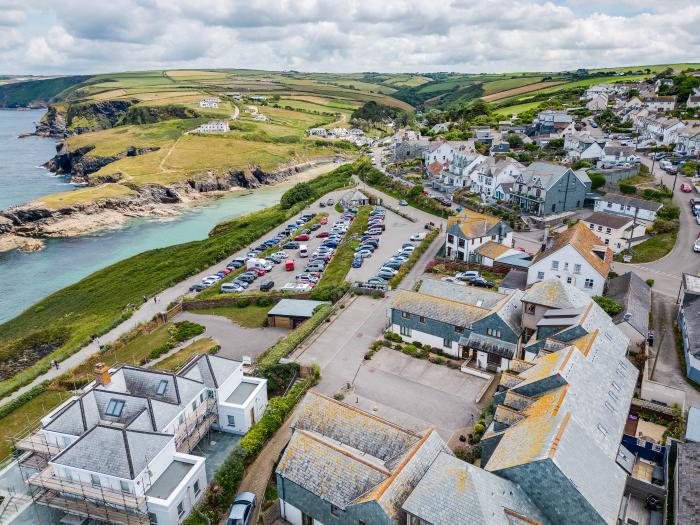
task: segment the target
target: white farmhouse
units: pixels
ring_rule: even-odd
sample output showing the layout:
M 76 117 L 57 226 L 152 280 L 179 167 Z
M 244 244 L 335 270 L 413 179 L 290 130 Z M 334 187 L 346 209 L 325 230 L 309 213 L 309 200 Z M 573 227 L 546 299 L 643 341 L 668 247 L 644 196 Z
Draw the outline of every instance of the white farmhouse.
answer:
M 567 157 L 572 161 L 583 160 L 597 160 L 601 158 L 605 141 L 598 141 L 593 138 L 587 133 L 576 133 L 565 136 L 564 148 L 567 153 Z
M 199 104 L 201 108 L 217 108 L 219 107 L 220 99 L 216 97 L 209 97 L 200 101 Z
M 637 222 L 634 218 L 626 215 L 620 215 L 601 211 L 595 212 L 583 221 L 603 242 L 604 244 L 612 249 L 613 253 L 617 254 L 624 250 L 641 242 L 645 239 L 646 223 L 641 221 Z
M 676 103 L 676 96 L 649 96 L 644 98 L 643 103 L 652 111 L 656 111 L 661 112 L 670 111 L 675 109 Z
M 545 250 L 537 254 L 528 269 L 528 285 L 549 279 L 558 279 L 563 282 L 574 286 L 592 296 L 603 295 L 604 286 L 612 263 L 612 251 L 584 224 L 580 222 L 548 241 Z
M 470 174 L 471 184 L 472 191 L 479 194 L 486 200 L 495 200 L 495 190 L 498 185 L 504 183 L 510 183 L 514 182 L 517 176 L 521 174 L 525 166 L 510 157 L 486 157 L 484 162 L 480 163 Z
M 213 121 L 202 124 L 193 131 L 196 133 L 225 133 L 229 131 L 229 127 L 228 122 L 224 121 Z

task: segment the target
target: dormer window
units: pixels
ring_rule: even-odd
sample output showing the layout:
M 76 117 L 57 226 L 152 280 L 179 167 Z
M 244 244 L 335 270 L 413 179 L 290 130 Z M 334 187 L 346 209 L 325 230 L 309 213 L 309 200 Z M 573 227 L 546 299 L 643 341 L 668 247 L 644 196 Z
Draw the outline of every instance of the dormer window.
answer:
M 108 404 L 105 414 L 108 416 L 116 417 L 120 417 L 122 413 L 123 409 L 125 405 L 125 401 L 118 399 L 111 399 Z
M 156 389 L 156 394 L 162 396 L 165 394 L 168 385 L 168 381 L 164 379 L 159 382 L 159 383 Z

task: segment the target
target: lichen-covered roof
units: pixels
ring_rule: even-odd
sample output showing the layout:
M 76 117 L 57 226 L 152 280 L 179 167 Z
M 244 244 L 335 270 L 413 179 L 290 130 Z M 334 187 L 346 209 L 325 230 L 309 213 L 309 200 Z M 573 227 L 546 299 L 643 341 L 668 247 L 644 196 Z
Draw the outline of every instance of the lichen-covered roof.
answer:
M 500 219 L 496 217 L 476 212 L 471 210 L 466 209 L 454 216 L 448 217 L 447 230 L 454 226 L 468 239 L 483 237 L 487 235 L 495 227 L 501 223 Z
M 505 299 L 506 295 L 485 289 L 457 284 L 430 278 L 425 278 L 421 283 L 419 291 L 420 293 L 469 305 L 485 308 L 490 308 L 495 306 Z
M 434 320 L 466 328 L 473 322 L 491 313 L 489 309 L 470 305 L 421 293 L 410 291 L 399 291 L 394 297 L 392 304 L 393 309 Z
M 554 237 L 554 241 L 550 248 L 537 254 L 534 259 L 534 263 L 540 261 L 555 253 L 566 246 L 571 246 L 602 276 L 607 277 L 612 263 L 612 253 L 611 249 L 602 244 L 601 239 L 594 234 L 583 222 L 578 222 L 563 232 Z M 603 258 L 599 257 L 594 250 L 597 246 L 601 250 L 604 256 Z
M 476 249 L 475 252 L 483 256 L 491 259 L 495 259 L 509 251 L 510 249 L 509 247 L 494 241 L 488 241 Z

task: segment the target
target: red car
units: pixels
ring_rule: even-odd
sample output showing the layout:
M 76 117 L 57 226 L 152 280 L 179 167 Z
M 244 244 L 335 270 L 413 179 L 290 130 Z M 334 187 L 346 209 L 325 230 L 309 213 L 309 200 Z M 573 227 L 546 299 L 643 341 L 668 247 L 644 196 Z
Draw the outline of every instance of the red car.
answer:
M 329 232 L 322 232 L 318 234 L 315 236 L 318 238 L 327 238 L 329 236 Z
M 233 269 L 231 268 L 225 268 L 221 271 L 226 275 L 228 275 L 233 272 Z
M 692 187 L 687 183 L 682 183 L 680 187 L 681 191 L 687 193 L 693 192 L 692 191 Z
M 321 217 L 320 224 L 324 225 L 328 223 L 328 219 L 327 217 L 323 217 L 322 219 Z
M 292 260 L 287 260 L 285 263 L 285 270 L 288 271 L 294 271 L 295 267 L 294 261 Z
M 257 268 L 259 269 L 255 270 L 258 276 L 263 276 L 267 273 L 266 272 L 263 268 Z
M 309 239 L 309 235 L 307 234 L 302 234 L 295 237 L 294 238 L 295 241 L 308 241 Z

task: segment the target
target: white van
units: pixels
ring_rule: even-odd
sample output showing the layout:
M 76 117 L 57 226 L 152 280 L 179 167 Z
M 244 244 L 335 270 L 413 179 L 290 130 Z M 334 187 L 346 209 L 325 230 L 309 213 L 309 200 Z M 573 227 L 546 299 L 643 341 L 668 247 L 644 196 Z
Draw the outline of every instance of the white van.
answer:
M 308 246 L 306 245 L 300 245 L 299 248 L 299 256 L 304 258 L 307 257 L 308 257 Z
M 262 269 L 268 273 L 272 268 L 272 263 L 263 259 L 257 258 L 252 258 L 247 260 L 246 264 L 248 270 L 255 270 Z
M 424 240 L 426 237 L 426 233 L 417 233 L 413 235 L 410 238 L 411 241 L 417 241 Z

